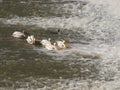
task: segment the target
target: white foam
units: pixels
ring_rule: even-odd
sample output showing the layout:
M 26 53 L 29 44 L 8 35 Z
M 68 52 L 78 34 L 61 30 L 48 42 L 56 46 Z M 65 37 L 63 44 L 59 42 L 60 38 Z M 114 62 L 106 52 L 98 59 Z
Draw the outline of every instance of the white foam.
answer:
M 100 81 L 96 81 L 86 80 L 88 81 L 81 80 L 80 82 L 79 78 L 77 81 L 76 79 L 72 80 L 62 79 L 63 80 L 59 80 L 59 82 L 55 83 L 54 82 L 52 86 L 47 85 L 49 86 L 45 85 L 44 87 L 40 88 L 29 87 L 25 88 L 18 88 L 15 90 L 29 90 L 27 89 L 34 90 L 91 90 L 89 89 L 94 90 L 119 90 L 120 89 L 119 82 L 120 81 L 112 81 L 108 82 Z M 2 90 L 6 90 L 7 89 L 2 88 Z M 54 81 L 56 80 L 52 80 L 52 79 L 49 81 Z M 12 90 L 13 89 L 9 89 L 7 90 Z
M 105 54 L 105 49 L 101 48 L 96 48 L 92 47 L 89 45 L 75 44 L 71 44 L 71 47 L 73 48 L 60 50 L 49 51 L 42 47 L 43 48 L 40 48 L 34 47 L 34 51 L 35 50 L 39 53 L 43 52 L 47 55 L 51 56 L 53 59 L 58 60 L 75 60 L 79 59 L 79 60 L 83 58 L 94 58 L 99 59 L 103 57 L 105 57 L 106 53 Z

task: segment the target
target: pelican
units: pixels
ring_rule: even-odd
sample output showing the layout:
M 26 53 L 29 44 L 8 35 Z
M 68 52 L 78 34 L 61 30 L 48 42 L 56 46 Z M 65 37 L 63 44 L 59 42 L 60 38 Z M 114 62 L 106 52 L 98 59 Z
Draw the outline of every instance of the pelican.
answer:
M 56 50 L 60 50 L 61 49 L 57 43 L 54 43 L 54 49 Z
M 61 48 L 64 48 L 63 41 L 56 41 L 57 45 Z
M 49 40 L 45 39 L 41 40 L 41 44 L 44 46 L 48 44 L 48 45 L 53 44 L 53 40 L 52 42 L 51 38 L 47 39 Z
M 71 47 L 68 42 L 67 43 L 64 39 L 63 41 L 63 44 L 64 48 L 71 48 Z
M 27 43 L 31 44 L 35 44 L 36 39 L 35 39 L 34 35 L 30 35 L 32 36 L 28 36 L 26 40 L 27 42 Z
M 48 42 L 45 46 L 46 49 L 49 50 L 60 50 L 61 48 L 57 45 L 59 44 L 55 43 L 53 45 L 49 43 L 48 45 Z
M 20 39 L 26 38 L 30 35 L 26 32 L 24 31 L 22 32 L 16 31 L 10 36 Z
M 47 50 L 54 50 L 54 48 L 55 50 L 54 45 L 50 44 L 46 44 L 45 47 Z
M 67 48 L 69 48 L 72 47 L 68 44 L 69 43 L 64 40 L 61 41 L 56 41 L 59 47 L 62 49 Z
M 41 40 L 41 44 L 48 50 L 60 50 L 61 49 L 58 44 L 53 42 L 51 39 L 52 38 L 47 38 L 49 39 L 45 39 Z

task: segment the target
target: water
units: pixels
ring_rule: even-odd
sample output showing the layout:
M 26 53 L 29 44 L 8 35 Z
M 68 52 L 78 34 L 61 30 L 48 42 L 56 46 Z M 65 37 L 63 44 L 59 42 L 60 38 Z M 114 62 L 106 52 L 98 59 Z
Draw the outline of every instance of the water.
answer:
M 119 90 L 120 88 L 119 84 L 120 74 L 120 70 L 119 72 L 120 66 L 120 46 L 119 42 L 120 38 L 119 33 L 120 21 L 120 17 L 119 10 L 114 8 L 119 8 L 120 1 L 116 0 L 116 2 L 112 0 L 102 0 L 98 2 L 97 0 L 76 0 L 70 1 L 64 0 L 58 1 L 60 0 L 42 0 L 30 1 L 20 0 L 18 1 L 4 1 L 0 3 L 0 64 L 0 90 Z M 36 46 L 27 44 L 25 40 L 21 40 L 12 38 L 11 35 L 14 31 L 21 31 L 24 30 L 30 33 L 35 35 L 35 37 L 39 40 L 49 37 L 55 41 L 56 40 L 64 39 L 69 42 L 72 47 L 71 49 L 62 50 L 58 51 L 48 51 L 40 46 Z M 56 34 L 58 29 L 60 29 L 61 33 L 60 35 Z

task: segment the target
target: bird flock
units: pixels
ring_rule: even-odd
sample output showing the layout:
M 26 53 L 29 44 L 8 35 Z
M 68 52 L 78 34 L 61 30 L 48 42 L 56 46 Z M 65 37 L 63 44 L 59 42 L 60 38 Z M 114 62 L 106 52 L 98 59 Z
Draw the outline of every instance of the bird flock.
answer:
M 55 41 L 55 43 L 52 39 L 51 41 L 51 38 L 39 40 L 36 40 L 35 36 L 34 35 L 30 35 L 29 33 L 25 31 L 21 32 L 20 31 L 17 31 L 13 32 L 13 34 L 11 36 L 18 39 L 25 39 L 28 44 L 33 45 L 41 45 L 48 50 L 62 50 L 67 48 L 71 48 L 70 44 L 64 40 Z

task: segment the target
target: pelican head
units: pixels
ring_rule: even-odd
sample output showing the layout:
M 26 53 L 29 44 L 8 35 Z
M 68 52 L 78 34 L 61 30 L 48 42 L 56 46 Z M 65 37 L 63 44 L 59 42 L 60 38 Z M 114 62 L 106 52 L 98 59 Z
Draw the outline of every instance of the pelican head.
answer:
M 53 45 L 54 44 L 52 39 L 50 38 L 48 38 L 48 41 Z

